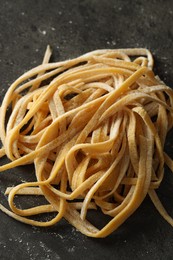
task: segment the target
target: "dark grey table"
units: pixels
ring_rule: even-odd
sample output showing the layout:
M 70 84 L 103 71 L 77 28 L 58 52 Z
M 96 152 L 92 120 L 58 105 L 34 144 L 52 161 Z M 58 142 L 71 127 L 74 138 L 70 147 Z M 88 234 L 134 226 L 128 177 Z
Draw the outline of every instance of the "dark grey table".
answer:
M 0 102 L 8 86 L 25 71 L 41 63 L 47 43 L 51 45 L 54 51 L 52 60 L 61 60 L 74 57 L 91 50 L 105 48 L 142 47 L 148 47 L 155 55 L 155 70 L 168 85 L 173 87 L 173 1 L 165 0 L 138 1 L 104 0 L 73 1 L 33 0 L 27 1 L 17 0 L 6 1 L 0 0 Z M 167 259 L 173 259 L 173 228 L 166 223 L 159 215 L 147 197 L 140 208 L 115 232 L 110 237 L 103 239 L 94 239 L 88 238 L 79 233 L 65 221 L 61 221 L 58 225 L 45 229 L 28 226 L 11 219 L 0 211 L 0 259 L 37 259 L 41 260 L 50 259 L 141 259 Z M 165 168 L 165 178 L 159 190 L 160 195 L 169 212 L 173 215 L 173 174 Z M 19 167 L 6 173 L 0 173 L 0 183 L 1 201 L 5 200 L 3 194 L 6 184 L 13 183 L 19 175 L 25 174 L 27 179 L 33 172 L 32 166 L 30 167 Z M 173 133 L 169 133 L 166 148 L 170 156 L 173 150 Z M 0 163 L 5 163 L 3 158 Z

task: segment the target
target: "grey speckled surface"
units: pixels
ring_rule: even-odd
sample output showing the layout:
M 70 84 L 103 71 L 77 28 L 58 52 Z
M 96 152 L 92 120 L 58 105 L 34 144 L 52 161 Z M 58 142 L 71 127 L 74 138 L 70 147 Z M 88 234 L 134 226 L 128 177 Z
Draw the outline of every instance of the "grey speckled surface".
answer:
M 173 87 L 173 2 L 161 0 L 156 1 L 152 0 L 134 1 L 122 0 L 55 1 L 51 0 L 7 1 L 0 0 L 0 102 L 10 83 L 25 71 L 40 63 L 47 44 L 51 45 L 54 51 L 53 60 L 61 60 L 77 56 L 91 50 L 103 48 L 148 47 L 155 55 L 155 70 L 166 83 Z M 85 237 L 78 232 L 67 223 L 63 221 L 55 227 L 44 229 L 35 228 L 16 222 L 0 212 L 0 259 L 37 259 L 41 260 L 50 259 L 141 259 L 149 260 L 166 259 L 173 259 L 173 230 L 158 214 L 147 198 L 133 216 L 108 238 L 96 240 Z M 173 215 L 173 177 L 166 168 L 166 176 L 159 192 L 169 212 Z M 0 177 L 1 192 L 3 193 L 6 182 L 11 183 L 16 177 L 15 173 L 12 177 L 3 173 Z M 169 133 L 166 150 L 171 154 L 173 134 Z M 22 176 L 22 172 L 29 174 L 34 170 L 30 168 L 19 168 L 14 171 Z

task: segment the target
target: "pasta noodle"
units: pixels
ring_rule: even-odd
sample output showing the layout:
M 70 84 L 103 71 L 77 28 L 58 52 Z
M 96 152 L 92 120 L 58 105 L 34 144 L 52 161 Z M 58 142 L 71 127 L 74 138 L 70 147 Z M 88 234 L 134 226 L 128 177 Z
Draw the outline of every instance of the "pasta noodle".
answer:
M 22 165 L 35 163 L 35 181 L 20 183 L 16 186 L 7 188 L 5 193 L 8 197 L 9 209 L 0 204 L 0 209 L 7 214 L 17 220 L 32 225 L 45 227 L 55 224 L 64 218 L 81 232 L 89 237 L 104 237 L 110 234 L 115 230 L 137 209 L 148 194 L 161 215 L 173 226 L 173 220 L 167 213 L 156 194 L 156 190 L 160 185 L 164 176 L 164 166 L 165 162 L 173 171 L 173 161 L 164 151 L 164 145 L 167 133 L 172 128 L 173 122 L 173 91 L 160 80 L 153 72 L 153 57 L 147 49 L 138 49 L 96 50 L 83 55 L 77 58 L 61 62 L 49 63 L 51 50 L 48 45 L 42 64 L 28 71 L 18 78 L 10 87 L 6 93 L 0 108 L 0 136 L 2 144 L 0 156 L 6 156 L 12 161 L 0 166 L 0 172 Z M 16 195 L 25 196 L 42 196 L 46 199 L 47 204 L 36 205 L 30 208 L 17 207 L 14 201 Z M 103 214 L 111 216 L 111 220 L 100 229 L 87 220 L 87 213 L 91 210 L 100 210 Z M 54 211 L 52 219 L 47 221 L 37 220 L 32 216 Z

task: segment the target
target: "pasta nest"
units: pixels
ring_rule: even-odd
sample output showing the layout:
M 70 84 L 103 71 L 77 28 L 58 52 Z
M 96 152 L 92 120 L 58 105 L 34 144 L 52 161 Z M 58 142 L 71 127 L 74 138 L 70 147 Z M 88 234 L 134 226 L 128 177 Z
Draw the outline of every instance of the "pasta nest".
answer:
M 153 72 L 153 57 L 147 49 L 136 49 L 96 50 L 73 59 L 60 62 L 49 63 L 51 51 L 48 45 L 42 64 L 28 71 L 18 78 L 9 88 L 2 102 L 0 110 L 0 135 L 2 146 L 0 153 L 1 157 L 5 155 L 12 161 L 0 167 L 1 172 L 21 165 L 34 164 L 35 168 L 35 181 L 20 183 L 16 186 L 7 188 L 5 193 L 8 197 L 10 210 L 0 204 L 0 209 L 12 217 L 22 222 L 37 226 L 48 226 L 53 225 L 64 218 L 85 235 L 93 237 L 105 237 L 115 230 L 137 209 L 148 194 L 161 215 L 173 226 L 173 221 L 162 205 L 155 191 L 159 186 L 164 176 L 164 166 L 165 162 L 173 171 L 173 164 L 171 159 L 164 151 L 164 145 L 167 134 L 173 123 L 173 91 L 160 80 Z M 29 195 L 42 196 L 46 199 L 47 204 L 36 205 L 30 208 L 24 209 L 17 207 L 14 201 L 16 194 L 25 196 Z M 112 217 L 100 230 L 87 220 L 87 212 L 97 210 Z M 32 216 L 48 212 L 55 212 L 51 220 L 45 221 L 31 219 Z

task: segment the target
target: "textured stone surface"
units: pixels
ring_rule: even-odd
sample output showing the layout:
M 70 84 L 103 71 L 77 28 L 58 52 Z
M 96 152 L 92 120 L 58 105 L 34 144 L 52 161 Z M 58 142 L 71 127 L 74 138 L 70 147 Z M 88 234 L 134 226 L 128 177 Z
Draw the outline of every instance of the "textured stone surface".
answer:
M 30 68 L 41 63 L 44 51 L 48 43 L 54 49 L 53 60 L 60 60 L 74 57 L 91 50 L 103 48 L 147 47 L 155 54 L 155 70 L 166 83 L 173 87 L 173 2 L 166 0 L 145 0 L 141 1 L 101 0 L 70 1 L 36 0 L 25 1 L 21 0 L 11 1 L 0 0 L 0 102 L 8 87 L 17 77 Z M 52 228 L 40 229 L 24 225 L 13 220 L 0 212 L 0 255 L 1 259 L 80 259 L 162 259 L 173 259 L 173 230 L 158 214 L 147 198 L 133 216 L 108 238 L 98 240 L 87 238 L 82 235 L 64 221 Z M 166 177 L 159 192 L 169 212 L 173 215 L 173 208 L 172 204 L 173 198 L 173 178 L 166 168 Z M 4 174 L 0 176 L 1 193 L 4 191 L 5 182 L 12 183 L 12 177 Z M 173 134 L 169 134 L 167 145 L 167 150 L 171 154 Z M 20 168 L 15 170 L 21 176 L 23 171 L 27 172 L 28 168 Z M 15 173 L 13 179 L 15 180 Z

